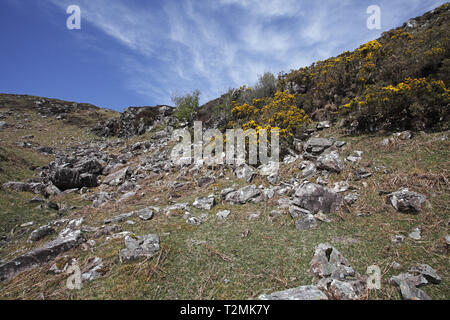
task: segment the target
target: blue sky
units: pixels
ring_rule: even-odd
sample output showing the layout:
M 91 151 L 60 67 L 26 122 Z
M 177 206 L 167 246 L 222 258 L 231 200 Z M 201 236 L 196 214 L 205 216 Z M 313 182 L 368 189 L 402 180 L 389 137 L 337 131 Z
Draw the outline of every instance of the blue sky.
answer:
M 296 69 L 358 47 L 363 43 L 379 37 L 382 32 L 398 26 L 410 18 L 418 16 L 446 2 L 427 0 L 325 0 L 321 1 L 303 0 L 157 0 L 0 0 L 0 31 L 2 42 L 0 53 L 0 92 L 35 95 L 89 103 L 118 110 L 131 106 L 171 104 L 171 93 L 183 94 L 198 88 L 201 92 L 201 103 L 215 98 L 229 89 L 245 84 L 252 85 L 265 70 L 275 73 Z M 67 7 L 74 4 L 81 7 L 81 30 L 66 29 Z M 369 5 L 378 5 L 381 9 L 381 30 L 369 30 L 366 26 L 367 15 L 366 10 Z

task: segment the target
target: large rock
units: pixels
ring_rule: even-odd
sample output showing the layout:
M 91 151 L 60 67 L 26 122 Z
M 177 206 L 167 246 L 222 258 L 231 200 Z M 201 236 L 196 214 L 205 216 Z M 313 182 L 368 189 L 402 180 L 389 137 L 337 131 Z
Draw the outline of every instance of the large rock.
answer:
M 63 191 L 76 188 L 89 187 L 96 187 L 98 184 L 97 179 L 97 175 L 92 174 L 88 173 L 81 173 L 78 169 L 66 168 L 58 168 L 53 174 L 50 179 L 55 186 L 59 189 Z
M 131 107 L 126 109 L 120 116 L 120 118 L 109 119 L 101 122 L 94 128 L 92 130 L 96 135 L 108 137 L 110 136 L 129 137 L 142 134 L 149 130 L 156 123 L 166 123 L 171 121 L 174 108 L 163 105 L 157 105 L 159 106 L 147 107 Z
M 253 168 L 246 164 L 242 164 L 244 165 L 241 165 L 235 170 L 235 174 L 238 179 L 243 179 L 249 182 L 252 180 L 255 174 L 255 170 Z
M 428 282 L 424 276 L 420 275 L 414 275 L 410 273 L 404 273 L 397 276 L 395 276 L 390 279 L 390 283 L 397 287 L 398 287 L 403 299 L 408 300 L 432 300 L 425 292 L 418 288 L 418 286 L 426 285 Z
M 422 206 L 426 200 L 425 196 L 421 194 L 409 191 L 407 188 L 405 188 L 391 194 L 387 196 L 393 207 L 398 211 L 408 213 L 417 213 L 421 211 Z
M 345 166 L 343 161 L 339 155 L 337 151 L 333 151 L 321 155 L 317 160 L 317 167 L 320 169 L 327 170 L 327 171 L 339 173 L 343 171 Z
M 411 267 L 408 272 L 417 275 L 422 275 L 429 282 L 435 284 L 439 284 L 442 280 L 441 278 L 432 267 L 426 264 L 419 264 L 419 265 Z
M 317 222 L 315 218 L 312 214 L 307 214 L 307 215 L 303 217 L 295 222 L 295 228 L 302 231 L 312 229 L 316 227 L 317 227 Z
M 14 278 L 19 273 L 28 270 L 30 270 L 40 265 L 48 262 L 54 259 L 60 254 L 76 247 L 84 240 L 81 231 L 77 230 L 70 233 L 64 237 L 60 237 L 43 245 L 43 247 L 34 250 L 0 266 L 0 279 L 1 281 Z
M 282 291 L 275 292 L 270 294 L 263 294 L 258 297 L 259 300 L 328 300 L 327 296 L 320 290 L 315 286 L 307 285 L 309 286 L 302 286 Z
M 103 183 L 112 186 L 116 186 L 120 185 L 125 182 L 127 178 L 131 175 L 131 171 L 129 167 L 126 167 L 122 169 L 108 175 L 103 181 Z
M 366 292 L 366 285 L 364 281 L 360 280 L 348 280 L 344 281 L 336 279 L 328 278 L 322 278 L 317 285 L 317 287 L 327 294 L 330 299 L 337 300 L 358 300 L 362 298 Z
M 150 258 L 156 255 L 160 249 L 160 240 L 158 236 L 153 234 L 146 235 L 137 237 L 132 235 L 125 236 L 125 248 L 120 251 L 120 261 L 123 263 L 135 261 L 144 258 Z
M 355 276 L 355 272 L 351 266 L 346 258 L 335 248 L 327 244 L 319 244 L 315 249 L 314 255 L 312 260 L 310 263 L 310 270 L 316 277 L 321 278 L 329 278 L 343 280 L 348 277 Z
M 256 185 L 250 185 L 245 187 L 244 187 L 236 191 L 228 193 L 225 197 L 225 201 L 232 204 L 244 204 L 253 199 L 261 195 L 261 190 L 257 189 Z
M 324 213 L 331 213 L 337 211 L 341 204 L 342 200 L 341 196 L 327 188 L 313 183 L 309 183 L 305 185 L 298 188 L 295 192 L 295 197 L 293 201 L 294 204 L 300 207 L 308 210 L 314 214 L 320 211 Z
M 151 208 L 145 208 L 136 212 L 137 216 L 142 220 L 147 221 L 152 219 L 155 213 L 155 211 Z
M 309 153 L 315 155 L 319 155 L 329 148 L 333 145 L 333 141 L 332 141 L 328 139 L 320 138 L 311 138 L 306 142 L 304 146 L 304 150 Z
M 215 204 L 215 201 L 214 196 L 210 196 L 208 197 L 196 198 L 192 205 L 193 206 L 198 209 L 203 210 L 211 210 Z
M 74 169 L 77 169 L 80 173 L 101 174 L 103 170 L 104 166 L 103 165 L 98 159 L 94 158 L 90 159 L 85 159 L 78 162 L 74 167 Z

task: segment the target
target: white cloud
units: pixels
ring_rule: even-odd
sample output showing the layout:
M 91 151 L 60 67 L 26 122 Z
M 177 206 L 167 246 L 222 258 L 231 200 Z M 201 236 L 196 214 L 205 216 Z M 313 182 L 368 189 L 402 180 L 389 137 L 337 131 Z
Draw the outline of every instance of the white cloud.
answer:
M 306 66 L 316 60 L 340 53 L 341 49 L 352 49 L 376 36 L 365 28 L 366 8 L 370 3 L 341 0 L 331 0 L 324 2 L 293 0 L 222 0 L 209 2 L 190 0 L 166 0 L 158 4 L 133 6 L 124 0 L 109 1 L 105 0 L 80 0 L 82 18 L 122 44 L 129 52 L 118 55 L 114 52 L 107 53 L 117 59 L 125 76 L 126 85 L 137 93 L 146 97 L 153 103 L 170 103 L 170 92 L 185 92 L 200 88 L 203 101 L 214 98 L 230 87 L 237 87 L 243 84 L 251 84 L 266 71 L 278 72 Z M 385 0 L 380 0 L 386 29 L 397 23 L 403 22 L 397 13 L 407 6 L 409 12 L 417 11 L 419 7 L 428 7 L 434 2 L 430 0 L 403 0 L 395 3 Z M 47 0 L 63 9 L 73 1 Z

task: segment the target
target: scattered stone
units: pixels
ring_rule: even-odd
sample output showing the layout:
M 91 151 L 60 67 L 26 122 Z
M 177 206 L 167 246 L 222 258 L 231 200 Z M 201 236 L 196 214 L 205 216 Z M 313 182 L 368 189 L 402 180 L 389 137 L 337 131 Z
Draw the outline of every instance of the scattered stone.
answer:
M 344 201 L 350 206 L 355 203 L 358 199 L 358 194 L 356 193 L 351 193 L 347 194 L 344 198 Z
M 316 171 L 316 166 L 313 162 L 309 161 L 305 161 L 302 165 L 301 167 L 302 173 L 302 178 L 306 179 L 315 175 L 317 170 Z
M 442 280 L 440 276 L 438 276 L 438 275 L 432 267 L 426 264 L 420 264 L 417 266 L 412 267 L 407 271 L 410 273 L 417 275 L 421 275 L 425 277 L 428 282 L 435 284 L 439 284 Z
M 224 210 L 220 211 L 216 214 L 218 218 L 219 217 L 221 219 L 226 219 L 231 213 L 231 211 L 227 210 Z
M 110 219 L 108 219 L 104 220 L 104 224 L 117 223 L 123 222 L 124 221 L 130 218 L 134 215 L 134 212 L 129 212 L 131 213 L 127 213 L 121 214 Z
M 400 244 L 404 242 L 405 237 L 402 235 L 399 234 L 391 237 L 391 242 L 395 244 Z
M 86 266 L 83 268 L 89 270 L 86 272 L 82 273 L 81 277 L 83 282 L 88 281 L 93 281 L 97 279 L 102 277 L 104 275 L 104 271 L 103 269 L 104 267 L 102 259 L 98 257 L 94 257 L 90 259 L 89 259 Z
M 309 214 L 300 219 L 295 222 L 295 228 L 302 231 L 312 229 L 317 227 L 317 222 L 315 218 L 312 214 Z
M 149 208 L 145 208 L 137 211 L 136 214 L 141 220 L 147 221 L 152 219 L 154 215 L 154 211 Z
M 310 264 L 310 270 L 316 277 L 321 278 L 329 278 L 342 280 L 350 276 L 355 276 L 355 272 L 350 265 L 347 259 L 335 248 L 327 244 L 320 244 L 316 246 L 313 258 Z
M 141 236 L 137 237 L 132 235 L 127 235 L 125 238 L 125 244 L 126 248 L 122 249 L 119 256 L 121 263 L 125 263 L 134 261 L 138 260 L 142 258 L 150 258 L 156 255 L 160 248 L 160 241 L 158 236 L 154 234 L 148 234 L 150 235 Z
M 393 135 L 397 137 L 401 140 L 410 140 L 412 137 L 412 132 L 410 131 L 402 131 L 404 132 L 396 133 Z
M 244 204 L 253 199 L 261 195 L 261 191 L 255 186 L 257 185 L 250 185 L 240 189 L 237 191 L 232 192 L 226 195 L 225 200 L 227 202 L 233 204 Z
M 208 197 L 196 198 L 193 204 L 192 205 L 196 208 L 203 210 L 211 210 L 215 204 L 215 201 L 214 196 L 210 196 Z
M 336 182 L 331 190 L 332 191 L 336 193 L 340 193 L 344 192 L 348 190 L 350 186 L 348 182 L 344 181 L 340 181 L 342 182 Z
M 224 198 L 230 193 L 235 191 L 235 189 L 233 188 L 225 188 L 227 189 L 223 189 L 220 194 L 222 199 L 226 199 Z
M 404 300 L 431 300 L 431 298 L 424 292 L 420 289 L 416 288 L 419 286 L 428 284 L 428 281 L 421 275 L 415 275 L 408 273 L 404 273 L 397 276 L 395 276 L 390 279 L 390 283 L 399 288 L 399 289 Z
M 210 176 L 205 176 L 201 178 L 200 178 L 198 182 L 198 186 L 204 188 L 202 187 L 206 187 L 212 184 L 216 181 L 214 177 Z
M 194 225 L 199 225 L 203 223 L 204 222 L 200 219 L 196 217 L 189 217 L 186 221 L 187 224 Z
M 342 202 L 342 198 L 336 193 L 325 187 L 312 183 L 308 183 L 303 186 L 296 189 L 293 204 L 308 210 L 314 214 L 320 211 L 327 213 L 332 213 L 338 210 Z
M 312 213 L 309 210 L 303 209 L 295 205 L 291 205 L 288 210 L 290 215 L 293 219 L 297 219 L 297 218 L 306 216 Z
M 310 138 L 306 143 L 304 146 L 304 150 L 309 153 L 313 155 L 319 155 L 324 151 L 329 148 L 333 145 L 333 141 L 329 140 L 330 139 L 316 138 Z
M 307 285 L 309 286 L 302 286 L 282 291 L 275 292 L 270 294 L 263 294 L 258 297 L 259 300 L 328 300 L 327 296 L 320 290 L 315 286 Z
M 267 175 L 267 179 L 270 184 L 275 185 L 279 183 L 280 181 L 281 180 L 279 175 L 277 174 L 272 174 L 268 176 Z
M 333 172 L 339 173 L 343 171 L 345 166 L 337 151 L 333 151 L 322 154 L 317 160 L 317 168 Z
M 23 228 L 29 227 L 35 224 L 34 223 L 33 221 L 29 221 L 31 222 L 24 223 L 19 226 Z
M 332 221 L 329 217 L 322 212 L 320 211 L 314 216 L 317 220 L 327 223 L 331 223 Z
M 407 188 L 405 188 L 391 194 L 387 196 L 393 207 L 398 211 L 406 213 L 417 213 L 421 211 L 422 206 L 426 200 L 425 196 L 421 194 L 409 191 Z
M 189 204 L 187 203 L 179 203 L 168 207 L 165 210 L 165 215 L 171 217 L 181 216 L 183 214 L 187 211 L 189 212 L 190 211 Z
M 28 241 L 30 242 L 34 242 L 38 241 L 47 236 L 55 232 L 55 231 L 52 227 L 48 225 L 45 225 L 35 230 L 31 233 L 29 238 Z
M 126 179 L 131 175 L 131 171 L 129 167 L 126 167 L 122 169 L 108 175 L 103 181 L 104 184 L 107 184 L 111 186 L 116 186 L 120 185 L 125 182 Z
M 322 130 L 328 128 L 332 127 L 331 126 L 330 122 L 328 121 L 322 121 L 318 123 L 316 128 L 318 129 L 316 130 Z
M 252 213 L 250 214 L 249 215 L 248 220 L 250 221 L 259 219 L 260 215 L 259 213 Z
M 364 168 L 359 168 L 355 170 L 353 174 L 353 178 L 355 181 L 359 181 L 365 179 L 366 179 L 372 176 L 372 173 L 368 171 Z
M 235 169 L 235 174 L 238 179 L 243 179 L 249 182 L 253 179 L 253 177 L 255 174 L 255 172 L 253 168 L 246 164 L 244 164 Z
M 420 228 L 416 228 L 407 236 L 410 238 L 414 240 L 420 240 L 421 238 L 421 232 Z
M 363 281 L 359 280 L 350 280 L 344 281 L 336 279 L 330 278 L 322 278 L 317 285 L 319 289 L 327 293 L 327 295 L 330 299 L 337 300 L 357 300 L 361 299 L 364 295 L 366 291 L 366 285 Z

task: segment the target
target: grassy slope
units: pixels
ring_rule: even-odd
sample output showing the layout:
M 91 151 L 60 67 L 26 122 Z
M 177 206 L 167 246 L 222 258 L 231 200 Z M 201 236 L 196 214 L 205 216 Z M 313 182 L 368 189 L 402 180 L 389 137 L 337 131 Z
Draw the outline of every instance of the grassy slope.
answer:
M 83 141 L 89 141 L 97 138 L 88 132 L 87 127 L 98 120 L 116 116 L 116 112 L 104 109 L 100 109 L 88 111 L 84 110 L 68 114 L 65 120 L 58 120 L 54 117 L 43 117 L 33 109 L 35 97 L 27 96 L 0 95 L 0 112 L 6 116 L 1 120 L 7 123 L 8 127 L 0 131 L 0 184 L 9 181 L 24 181 L 38 175 L 32 168 L 46 165 L 53 160 L 53 156 L 36 152 L 31 149 L 17 146 L 18 142 L 28 141 L 36 145 L 52 147 L 60 150 Z M 30 221 L 37 223 L 43 223 L 55 217 L 55 212 L 34 210 L 37 205 L 27 203 L 34 195 L 27 193 L 21 193 L 0 189 L 0 235 L 3 235 L 23 223 Z M 33 139 L 23 139 L 23 137 L 33 135 Z M 24 125 L 21 129 L 19 125 Z
M 345 156 L 355 149 L 365 151 L 363 164 L 386 167 L 388 173 L 379 172 L 367 180 L 368 188 L 362 188 L 362 181 L 350 183 L 360 191 L 360 200 L 350 209 L 343 208 L 338 214 L 330 215 L 334 222 L 330 224 L 320 223 L 319 229 L 302 232 L 295 230 L 291 218 L 285 214 L 272 222 L 268 213 L 276 207 L 276 198 L 267 203 L 232 206 L 221 203 L 211 210 L 209 220 L 201 226 L 189 226 L 180 218 L 169 218 L 161 214 L 147 223 L 134 218 L 136 225 L 122 224 L 123 229 L 139 234 L 158 233 L 161 237 L 162 250 L 160 255 L 151 260 L 125 265 L 118 263 L 118 252 L 123 246 L 123 240 L 97 241 L 97 246 L 91 251 L 74 250 L 68 254 L 78 258 L 80 266 L 90 257 L 98 256 L 104 259 L 108 272 L 103 278 L 84 285 L 81 291 L 70 291 L 64 288 L 67 275 L 49 275 L 47 266 L 25 273 L 5 284 L 0 293 L 1 298 L 94 299 L 246 299 L 267 292 L 315 283 L 308 269 L 315 245 L 324 242 L 330 243 L 339 249 L 358 272 L 365 273 L 367 266 L 377 264 L 383 271 L 383 287 L 381 291 L 371 291 L 368 297 L 372 299 L 399 299 L 400 295 L 388 282 L 389 277 L 406 270 L 413 264 L 429 263 L 444 280 L 441 284 L 428 286 L 423 289 L 434 299 L 448 299 L 450 293 L 448 256 L 444 238 L 448 233 L 449 209 L 449 142 L 440 140 L 449 133 L 417 135 L 412 141 L 402 141 L 388 147 L 382 147 L 380 143 L 384 137 L 376 136 L 342 137 L 350 143 L 340 152 Z M 163 206 L 168 203 L 164 196 L 173 190 L 163 184 L 159 186 L 156 177 L 143 184 L 144 197 L 137 196 L 120 206 L 112 205 L 99 209 L 86 208 L 76 211 L 74 217 L 82 215 L 87 219 L 86 225 L 100 226 L 105 218 L 149 205 Z M 419 215 L 407 215 L 396 212 L 378 192 L 396 190 L 403 186 L 425 194 L 431 203 Z M 196 196 L 216 193 L 235 182 L 243 184 L 228 173 L 229 180 L 224 179 L 204 190 L 195 187 L 195 177 L 183 177 L 193 185 L 177 193 L 181 195 L 177 202 L 192 201 Z M 400 245 L 391 244 L 390 236 L 400 233 L 406 235 L 417 226 L 422 227 L 422 240 L 414 241 L 408 238 Z M 298 163 L 282 170 L 285 180 L 299 173 Z M 225 222 L 218 221 L 214 214 L 221 209 L 229 209 L 233 212 Z M 344 180 L 352 173 L 351 165 L 343 173 L 331 177 L 331 182 Z M 261 212 L 260 220 L 248 222 L 248 213 Z M 394 260 L 402 265 L 402 270 L 393 270 L 389 267 Z M 322 132 L 323 136 L 341 136 L 337 130 Z M 240 234 L 247 229 L 251 231 L 249 237 L 243 239 Z M 173 173 L 165 181 L 182 180 Z M 357 212 L 370 213 L 370 216 L 358 217 Z M 257 179 L 256 184 L 266 183 Z

